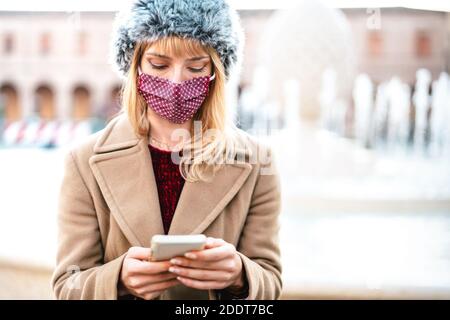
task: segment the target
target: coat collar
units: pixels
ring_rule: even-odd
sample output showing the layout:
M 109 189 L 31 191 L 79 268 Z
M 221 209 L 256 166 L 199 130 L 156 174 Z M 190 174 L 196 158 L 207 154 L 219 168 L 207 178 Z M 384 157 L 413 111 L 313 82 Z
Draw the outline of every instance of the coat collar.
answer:
M 100 135 L 94 147 L 94 154 L 89 160 L 90 166 L 111 212 L 122 231 L 132 246 L 149 246 L 151 237 L 155 234 L 164 234 L 157 189 L 151 159 L 151 155 L 148 149 L 148 138 L 141 138 L 136 136 L 127 117 L 123 114 L 110 122 Z M 237 193 L 244 183 L 252 170 L 252 166 L 248 163 L 226 165 L 217 172 L 214 178 L 208 182 L 201 181 L 193 182 L 186 181 L 182 190 L 168 234 L 193 234 L 202 233 L 214 220 Z

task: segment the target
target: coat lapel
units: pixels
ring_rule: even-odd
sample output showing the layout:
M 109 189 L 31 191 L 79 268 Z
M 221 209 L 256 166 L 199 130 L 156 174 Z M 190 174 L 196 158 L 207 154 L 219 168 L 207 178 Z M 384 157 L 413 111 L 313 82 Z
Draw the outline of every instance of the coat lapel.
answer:
M 132 246 L 149 246 L 151 234 L 164 233 L 160 211 L 158 196 L 150 155 L 147 144 L 147 139 L 137 137 L 125 116 L 119 118 L 116 122 L 109 125 L 94 147 L 95 154 L 90 159 L 90 166 L 111 212 L 122 231 Z
M 155 234 L 164 234 L 158 195 L 147 138 L 140 138 L 136 136 L 126 116 L 122 115 L 111 122 L 103 131 L 94 147 L 94 155 L 89 159 L 89 164 L 112 214 L 126 237 L 132 246 L 149 246 L 151 237 Z M 251 165 L 247 163 L 233 165 L 227 165 L 217 172 L 215 177 L 209 182 L 200 181 L 196 182 L 190 182 L 186 181 L 179 199 L 168 234 L 188 234 L 201 233 L 208 227 L 240 189 L 251 171 Z

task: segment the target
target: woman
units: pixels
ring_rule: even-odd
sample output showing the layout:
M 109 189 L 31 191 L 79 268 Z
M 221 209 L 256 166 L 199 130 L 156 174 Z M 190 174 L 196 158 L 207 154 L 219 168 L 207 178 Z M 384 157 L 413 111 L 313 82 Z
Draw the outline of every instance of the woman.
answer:
M 241 36 L 237 16 L 223 0 L 139 0 L 117 20 L 113 50 L 117 68 L 126 78 L 122 97 L 123 109 L 106 127 L 69 152 L 65 161 L 65 171 L 60 194 L 58 223 L 59 227 L 57 265 L 51 282 L 57 299 L 278 299 L 281 292 L 281 269 L 278 242 L 278 218 L 280 207 L 279 183 L 268 148 L 263 148 L 227 120 L 224 93 L 225 82 L 240 54 Z M 154 234 L 202 234 L 208 237 L 205 249 L 166 261 L 151 262 L 150 239 Z

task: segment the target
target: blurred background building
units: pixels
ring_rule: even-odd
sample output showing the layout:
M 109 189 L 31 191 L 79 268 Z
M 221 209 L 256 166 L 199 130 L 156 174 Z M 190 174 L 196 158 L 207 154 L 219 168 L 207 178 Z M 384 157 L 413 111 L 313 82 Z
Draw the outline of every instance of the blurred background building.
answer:
M 246 34 L 243 67 L 239 78 L 230 80 L 229 107 L 238 126 L 272 145 L 280 168 L 283 196 L 281 241 L 284 267 L 285 298 L 450 298 L 450 99 L 450 9 L 433 1 L 421 8 L 396 7 L 366 8 L 364 2 L 303 0 L 293 2 L 259 1 L 267 6 L 256 5 L 254 1 L 235 1 Z M 121 81 L 108 63 L 109 42 L 116 2 L 84 9 L 49 7 L 48 11 L 19 10 L 6 6 L 0 8 L 0 201 L 0 298 L 51 298 L 49 282 L 56 246 L 56 203 L 62 171 L 62 158 L 66 149 L 103 127 L 120 108 Z

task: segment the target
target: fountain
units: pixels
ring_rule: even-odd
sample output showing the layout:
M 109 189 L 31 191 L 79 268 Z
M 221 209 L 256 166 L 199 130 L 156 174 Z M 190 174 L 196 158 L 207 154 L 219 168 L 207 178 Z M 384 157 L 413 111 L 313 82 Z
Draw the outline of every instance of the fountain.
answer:
M 413 98 L 415 109 L 414 139 L 414 149 L 417 154 L 421 155 L 425 152 L 425 148 L 427 124 L 428 115 L 430 104 L 429 88 L 431 81 L 431 73 L 426 69 L 419 69 L 416 74 L 417 82 L 416 80 L 415 92 Z
M 432 86 L 433 90 L 431 103 L 432 107 L 430 121 L 430 156 L 445 156 L 450 157 L 450 131 L 449 127 L 450 119 L 450 82 L 449 75 L 443 72 L 437 81 L 434 81 Z
M 353 92 L 353 96 L 355 108 L 354 115 L 355 120 L 354 131 L 354 135 L 358 142 L 360 142 L 364 147 L 368 147 L 370 144 L 370 134 L 372 130 L 372 121 L 371 121 L 373 109 L 373 86 L 372 82 L 367 74 L 360 74 L 355 81 L 355 86 Z

